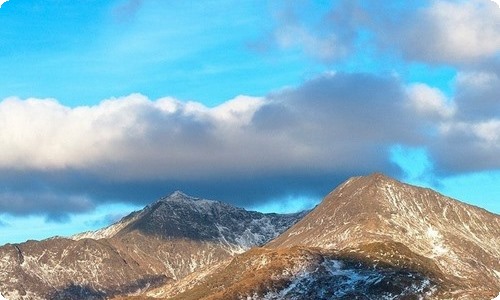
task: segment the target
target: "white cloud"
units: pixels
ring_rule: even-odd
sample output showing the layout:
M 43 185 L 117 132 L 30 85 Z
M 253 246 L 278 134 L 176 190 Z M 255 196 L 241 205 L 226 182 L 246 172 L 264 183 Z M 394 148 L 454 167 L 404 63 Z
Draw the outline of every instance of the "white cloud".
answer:
M 5 3 L 9 1 L 10 0 L 0 0 L 0 9 L 1 7 L 4 3 Z
M 455 136 L 459 135 L 465 137 L 471 136 L 475 145 L 488 150 L 500 151 L 500 119 L 494 119 L 480 122 L 465 122 L 445 123 L 439 128 L 444 136 Z M 465 138 L 463 142 L 467 142 Z
M 472 129 L 476 136 L 484 143 L 486 147 L 493 148 L 500 151 L 500 119 L 494 119 L 496 120 L 491 120 L 472 125 Z
M 209 108 L 199 103 L 192 102 L 184 103 L 172 98 L 162 98 L 154 102 L 139 94 L 133 94 L 126 97 L 106 100 L 95 106 L 70 108 L 64 106 L 52 99 L 29 99 L 9 98 L 0 102 L 0 138 L 0 167 L 15 169 L 41 169 L 87 168 L 101 162 L 123 162 L 128 159 L 137 160 L 145 150 L 139 142 L 143 142 L 152 147 L 148 150 L 156 153 L 169 152 L 162 147 L 175 148 L 155 139 L 173 139 L 177 134 L 186 137 L 197 132 L 183 132 L 188 127 L 200 122 L 206 127 L 214 126 L 219 129 L 225 128 L 234 130 L 249 123 L 253 114 L 262 104 L 262 99 L 243 96 L 238 97 L 215 108 Z
M 386 28 L 386 39 L 396 45 L 400 45 L 405 56 L 411 59 L 435 63 L 468 63 L 497 55 L 500 51 L 500 10 L 489 0 L 454 1 L 442 0 L 434 0 L 430 6 L 420 10 L 406 20 L 406 24 L 400 24 L 396 27 Z
M 53 99 L 29 99 L 9 98 L 0 102 L 0 168 L 7 170 L 82 170 L 90 174 L 114 180 L 132 180 L 205 178 L 232 173 L 236 168 L 239 174 L 271 173 L 312 168 L 320 170 L 342 169 L 346 170 L 384 169 L 388 159 L 384 153 L 372 152 L 374 147 L 388 147 L 394 144 L 408 144 L 426 143 L 426 135 L 422 128 L 435 128 L 440 135 L 433 137 L 434 152 L 452 152 L 445 149 L 461 138 L 463 146 L 481 146 L 488 154 L 498 143 L 498 117 L 483 116 L 484 112 L 493 112 L 498 105 L 498 98 L 479 97 L 479 91 L 497 78 L 487 75 L 475 76 L 464 74 L 459 76 L 458 94 L 468 96 L 450 100 L 438 89 L 422 84 L 415 84 L 405 87 L 394 78 L 380 78 L 369 74 L 326 74 L 299 87 L 286 89 L 264 98 L 239 96 L 218 106 L 210 108 L 198 102 L 183 102 L 167 97 L 153 101 L 140 94 L 104 100 L 96 106 L 65 107 Z M 479 108 L 474 118 L 468 115 L 471 106 Z
M 457 84 L 461 86 L 478 90 L 490 89 L 492 85 L 496 85 L 500 83 L 500 79 L 497 74 L 489 72 L 473 71 L 467 72 L 459 72 L 457 79 Z
M 395 50 L 408 60 L 434 64 L 468 64 L 480 62 L 488 58 L 493 58 L 500 54 L 500 10 L 492 0 L 471 0 L 465 1 L 443 0 L 432 0 L 422 2 L 424 6 L 414 4 L 406 5 L 404 9 L 394 1 L 388 1 L 381 4 L 364 3 L 357 1 L 340 1 L 321 17 L 319 24 L 311 24 L 307 17 L 300 14 L 300 9 L 307 11 L 307 7 L 289 5 L 282 15 L 274 37 L 277 44 L 285 48 L 297 47 L 314 57 L 330 62 L 356 52 L 362 53 L 374 43 L 380 46 L 378 50 L 386 52 L 388 48 Z
M 317 36 L 306 28 L 302 26 L 289 24 L 281 27 L 275 32 L 275 37 L 278 45 L 284 48 L 302 47 L 306 53 L 321 60 L 328 61 L 332 60 L 338 57 L 342 57 L 348 54 L 348 48 L 333 34 L 326 37 Z
M 415 110 L 425 116 L 433 117 L 448 118 L 452 117 L 456 111 L 454 106 L 439 89 L 430 87 L 424 84 L 414 84 L 407 88 L 411 104 Z
M 263 97 L 239 96 L 216 107 L 208 107 L 198 102 L 184 102 L 168 97 L 152 100 L 140 94 L 105 100 L 95 106 L 67 107 L 52 99 L 21 99 L 13 97 L 0 101 L 0 188 L 0 209 L 16 213 L 53 211 L 59 201 L 81 202 L 85 204 L 80 210 L 93 207 L 95 199 L 114 199 L 153 189 L 165 191 L 165 186 L 189 186 L 200 191 L 200 195 L 222 199 L 216 192 L 240 196 L 243 201 L 274 199 L 292 191 L 297 193 L 326 187 L 324 192 L 331 188 L 332 178 L 377 171 L 391 172 L 394 167 L 388 153 L 393 145 L 428 148 L 437 170 L 474 171 L 499 167 L 500 119 L 483 117 L 481 110 L 478 118 L 464 117 L 465 103 L 474 98 L 474 90 L 454 103 L 437 89 L 421 84 L 406 87 L 395 77 L 382 77 L 366 74 L 349 74 L 338 72 L 325 74 L 294 88 L 288 88 Z M 465 86 L 482 87 L 488 76 L 473 83 L 463 74 L 457 93 L 461 93 Z M 491 111 L 497 102 L 486 102 L 482 110 Z M 20 206 L 9 205 L 15 200 Z M 63 207 L 64 211 L 72 211 L 70 207 Z
M 167 97 L 153 101 L 139 94 L 105 100 L 95 106 L 67 107 L 52 99 L 30 99 L 8 98 L 0 102 L 0 188 L 0 209 L 14 213 L 30 213 L 54 210 L 57 202 L 66 199 L 93 199 L 89 202 L 127 197 L 141 200 L 145 191 L 165 191 L 166 186 L 187 187 L 201 191 L 200 195 L 222 199 L 221 194 L 231 194 L 232 201 L 264 201 L 270 198 L 276 199 L 291 191 L 295 193 L 326 192 L 331 188 L 332 178 L 392 168 L 384 149 L 396 142 L 407 142 L 414 139 L 416 125 L 411 118 L 398 121 L 405 110 L 406 95 L 396 78 L 382 78 L 370 75 L 337 73 L 321 76 L 298 87 L 285 89 L 263 98 L 239 96 L 216 107 L 207 107 L 197 102 L 183 102 Z M 9 206 L 10 201 L 17 201 L 22 207 Z
M 324 62 L 330 62 L 348 56 L 355 47 L 355 41 L 357 36 L 358 22 L 361 17 L 361 11 L 356 4 L 351 1 L 341 1 L 336 5 L 336 8 L 323 15 L 314 18 L 316 21 L 312 23 L 304 20 L 304 12 L 315 10 L 305 2 L 286 2 L 285 8 L 275 15 L 278 15 L 277 25 L 272 38 L 279 47 L 284 48 L 300 49 L 305 53 Z

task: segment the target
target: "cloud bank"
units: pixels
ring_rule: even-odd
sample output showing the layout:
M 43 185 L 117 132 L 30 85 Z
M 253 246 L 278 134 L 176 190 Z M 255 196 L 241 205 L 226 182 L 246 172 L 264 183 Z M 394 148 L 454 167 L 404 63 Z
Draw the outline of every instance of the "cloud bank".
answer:
M 490 0 L 453 1 L 437 0 L 401 5 L 393 1 L 378 3 L 341 0 L 313 21 L 309 20 L 302 7 L 289 4 L 277 14 L 276 23 L 270 34 L 271 43 L 281 51 L 299 51 L 329 66 L 344 60 L 355 63 L 344 72 L 326 72 L 295 86 L 280 89 L 260 97 L 240 96 L 212 108 L 197 101 L 185 102 L 169 97 L 151 99 L 139 93 L 117 98 L 106 99 L 95 105 L 71 107 L 63 105 L 56 99 L 10 97 L 0 101 L 0 211 L 15 215 L 43 214 L 53 221 L 65 221 L 68 214 L 91 211 L 102 204 L 116 202 L 144 204 L 177 189 L 199 196 L 222 200 L 238 205 L 255 207 L 268 201 L 298 197 L 321 197 L 349 176 L 381 171 L 397 176 L 405 172 L 390 156 L 394 151 L 403 153 L 409 149 L 428 160 L 424 169 L 446 176 L 500 169 L 500 9 Z M 451 67 L 456 73 L 451 92 L 445 92 L 427 82 L 406 82 L 399 73 L 411 64 Z M 113 12 L 119 21 L 132 20 L 137 13 L 142 17 L 143 0 L 121 1 Z M 153 30 L 147 40 L 142 33 L 123 40 L 124 52 L 131 51 L 129 40 L 141 40 L 140 47 L 148 53 L 151 47 L 162 45 Z M 379 59 L 384 62 L 388 55 L 392 57 L 388 62 L 395 70 L 385 73 L 370 69 L 371 63 Z M 355 69 L 366 64 L 367 74 Z
M 370 170 L 390 168 L 385 159 L 387 145 L 402 140 L 412 125 L 391 126 L 405 109 L 405 94 L 395 78 L 379 78 L 362 74 L 327 74 L 298 87 L 279 91 L 263 98 L 240 96 L 214 108 L 209 108 L 200 103 L 192 102 L 184 103 L 172 98 L 164 98 L 153 101 L 142 95 L 136 94 L 121 98 L 104 100 L 97 106 L 68 108 L 51 99 L 29 99 L 9 98 L 0 102 L 0 128 L 9 128 L 0 132 L 0 165 L 3 189 L 0 195 L 0 209 L 15 214 L 64 211 L 78 212 L 93 208 L 100 201 L 123 200 L 145 202 L 170 190 L 178 188 L 242 205 L 250 204 L 295 193 L 321 194 L 332 188 L 332 181 L 337 182 L 349 175 Z M 360 82 L 365 87 L 351 93 Z
M 211 109 L 198 102 L 184 102 L 171 98 L 152 100 L 140 94 L 104 100 L 96 106 L 65 107 L 53 99 L 31 99 L 7 98 L 0 102 L 0 210 L 14 214 L 47 213 L 51 219 L 58 220 L 66 213 L 87 211 L 102 203 L 113 201 L 147 202 L 175 189 L 183 189 L 188 192 L 247 206 L 290 195 L 323 195 L 348 176 L 368 173 L 377 170 L 396 175 L 400 171 L 389 159 L 390 148 L 395 145 L 428 148 L 437 168 L 443 172 L 475 171 L 500 167 L 500 122 L 497 102 L 493 100 L 498 86 L 489 83 L 499 79 L 492 74 L 479 76 L 463 73 L 457 78 L 457 99 L 448 99 L 437 89 L 421 84 L 406 86 L 396 77 L 365 74 L 327 73 L 296 87 L 280 90 L 263 97 L 239 96 Z
M 499 166 L 497 155 L 500 146 L 498 124 L 500 113 L 499 83 L 500 69 L 500 9 L 494 1 L 486 0 L 455 1 L 450 0 L 428 0 L 403 4 L 397 1 L 390 1 L 373 3 L 364 1 L 336 1 L 321 17 L 319 24 L 308 22 L 308 17 L 300 12 L 310 11 L 303 7 L 304 3 L 289 4 L 282 9 L 275 31 L 282 34 L 274 36 L 277 45 L 301 47 L 303 52 L 318 60 L 343 67 L 345 60 L 363 59 L 361 64 L 346 65 L 348 70 L 363 68 L 378 73 L 375 61 L 380 60 L 384 66 L 390 65 L 394 68 L 385 72 L 407 72 L 413 65 L 429 69 L 443 67 L 452 69 L 456 74 L 451 83 L 453 91 L 447 93 L 427 83 L 415 82 L 405 87 L 408 99 L 407 106 L 412 109 L 411 116 L 421 122 L 407 138 L 421 140 L 420 146 L 428 151 L 438 173 L 442 175 L 457 172 L 474 172 L 486 170 L 496 170 Z M 281 42 L 283 34 L 293 40 L 295 44 Z M 316 52 L 308 50 L 309 45 L 315 45 Z M 343 55 L 339 55 L 339 49 L 347 49 Z M 330 53 L 326 61 L 323 53 Z

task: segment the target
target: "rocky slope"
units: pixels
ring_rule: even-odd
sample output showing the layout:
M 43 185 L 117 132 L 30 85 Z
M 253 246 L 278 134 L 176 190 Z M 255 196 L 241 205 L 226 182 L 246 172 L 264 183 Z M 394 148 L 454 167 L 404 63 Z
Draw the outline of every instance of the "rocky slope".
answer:
M 0 291 L 8 300 L 23 299 L 103 299 L 110 296 L 139 293 L 164 283 L 180 279 L 193 272 L 226 259 L 251 247 L 261 245 L 275 237 L 301 218 L 302 214 L 279 215 L 251 212 L 219 202 L 189 197 L 179 191 L 167 197 L 163 198 L 140 211 L 133 213 L 107 228 L 94 232 L 89 232 L 75 236 L 71 239 L 55 238 L 39 242 L 35 241 L 0 247 Z
M 275 237 L 303 217 L 306 213 L 290 214 L 264 214 L 235 207 L 222 202 L 191 197 L 177 191 L 148 206 L 144 210 L 133 213 L 114 224 L 101 230 L 79 234 L 71 237 L 76 240 L 87 238 L 97 239 L 108 238 L 124 239 L 131 234 L 138 233 L 147 236 L 170 240 L 181 239 L 186 239 L 198 241 L 214 241 L 226 245 L 231 251 L 240 253 L 255 245 L 261 245 Z
M 381 256 L 375 263 L 373 253 L 368 254 L 357 249 L 346 249 L 342 251 L 305 247 L 294 247 L 277 249 L 257 248 L 252 249 L 215 268 L 201 280 L 194 278 L 195 273 L 177 283 L 154 290 L 148 295 L 168 299 L 310 299 L 393 299 L 397 296 L 401 298 L 412 298 L 416 295 L 429 296 L 434 294 L 443 277 L 439 270 L 427 258 L 411 255 L 411 259 L 395 264 L 384 262 Z M 392 245 L 370 244 L 372 248 L 391 250 L 393 255 L 405 256 L 410 252 L 400 252 L 405 247 L 401 245 Z M 190 285 L 187 283 L 194 280 L 198 284 Z M 178 289 L 179 285 L 184 285 L 187 289 Z
M 364 244 L 376 242 L 397 242 L 405 245 L 413 252 L 433 260 L 438 267 L 461 282 L 461 290 L 457 290 L 457 294 L 479 294 L 487 298 L 500 292 L 500 216 L 444 196 L 434 191 L 405 184 L 380 174 L 375 174 L 370 176 L 352 178 L 329 194 L 317 208 L 290 229 L 266 246 L 273 248 L 279 248 L 300 245 L 330 249 L 340 249 L 358 247 Z
M 138 264 L 129 256 L 120 255 L 117 251 L 108 241 L 102 240 L 98 241 L 87 239 L 79 241 L 58 238 L 39 242 L 32 241 L 15 245 L 7 245 L 0 248 L 0 289 L 7 299 L 99 299 L 105 296 L 133 292 L 150 286 L 154 286 L 167 282 L 167 276 L 148 273 L 144 267 Z
M 215 201 L 193 198 L 178 192 L 126 217 L 108 228 L 75 236 L 71 239 L 55 239 L 0 247 L 0 291 L 8 299 L 99 299 L 114 297 L 121 299 L 383 299 L 492 299 L 500 294 L 500 216 L 441 195 L 431 190 L 404 184 L 380 174 L 351 178 L 333 191 L 309 214 L 281 215 L 250 212 Z
M 184 280 L 154 290 L 147 296 L 180 299 L 492 299 L 500 293 L 500 216 L 441 195 L 431 190 L 404 184 L 380 174 L 352 178 L 333 191 L 309 214 L 262 249 L 255 249 L 238 256 L 199 276 L 192 275 Z

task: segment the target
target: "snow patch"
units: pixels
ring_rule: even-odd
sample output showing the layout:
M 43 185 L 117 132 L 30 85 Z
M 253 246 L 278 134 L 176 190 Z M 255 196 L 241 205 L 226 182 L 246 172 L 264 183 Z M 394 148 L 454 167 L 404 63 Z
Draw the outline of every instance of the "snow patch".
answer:
M 74 235 L 69 238 L 75 240 L 80 240 L 88 238 L 98 240 L 98 239 L 111 238 L 128 225 L 139 218 L 142 215 L 138 213 L 134 216 L 128 219 L 125 217 L 120 220 L 120 221 L 102 229 L 94 231 L 89 231 Z
M 282 274 L 282 278 L 286 278 L 290 279 L 289 285 L 280 290 L 271 290 L 261 297 L 256 294 L 250 295 L 239 299 L 250 299 L 254 300 L 261 299 L 269 300 L 284 299 L 294 300 L 314 298 L 315 299 L 341 299 L 352 297 L 362 290 L 365 295 L 374 296 L 370 299 L 385 299 L 390 300 L 404 298 L 411 296 L 416 296 L 420 299 L 431 296 L 436 290 L 436 289 L 428 278 L 422 278 L 402 288 L 397 295 L 390 292 L 380 293 L 376 291 L 370 291 L 370 287 L 378 285 L 396 275 L 396 271 L 378 270 L 374 268 L 359 268 L 343 261 L 327 259 L 315 268 L 307 268 L 297 272 L 285 269 Z M 408 277 L 412 277 L 412 274 L 407 274 Z
M 430 240 L 433 248 L 432 247 L 433 256 L 439 256 L 443 255 L 448 252 L 448 249 L 443 245 L 442 236 L 439 232 L 439 231 L 431 227 L 430 226 L 427 230 L 426 234 L 427 236 Z

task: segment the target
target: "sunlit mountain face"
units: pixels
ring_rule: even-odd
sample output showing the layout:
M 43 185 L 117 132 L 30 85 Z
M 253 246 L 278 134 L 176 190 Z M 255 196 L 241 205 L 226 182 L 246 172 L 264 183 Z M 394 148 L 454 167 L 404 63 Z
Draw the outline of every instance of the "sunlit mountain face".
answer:
M 404 182 L 425 187 L 495 213 L 500 213 L 500 110 L 497 99 L 500 92 L 500 7 L 492 0 L 356 1 L 278 1 L 249 0 L 236 6 L 231 0 L 206 1 L 202 3 L 131 0 L 93 0 L 64 2 L 33 0 L 0 0 L 0 245 L 75 234 L 108 226 L 128 214 L 175 190 L 261 212 L 290 213 L 313 208 L 330 190 L 350 177 L 379 171 Z
M 0 0 L 0 299 L 172 299 L 493 299 L 499 295 L 500 135 L 500 7 L 497 0 L 348 1 L 342 0 L 318 1 L 255 0 L 231 1 L 76 0 L 72 1 Z
M 266 214 L 244 210 L 221 202 L 192 197 L 176 192 L 130 214 L 111 226 L 95 231 L 82 233 L 69 238 L 57 238 L 1 246 L 0 291 L 8 299 L 151 299 L 312 299 L 493 299 L 500 289 L 499 272 L 500 216 L 442 195 L 432 190 L 405 184 L 378 173 L 369 176 L 353 177 L 336 188 L 313 210 L 294 214 Z

